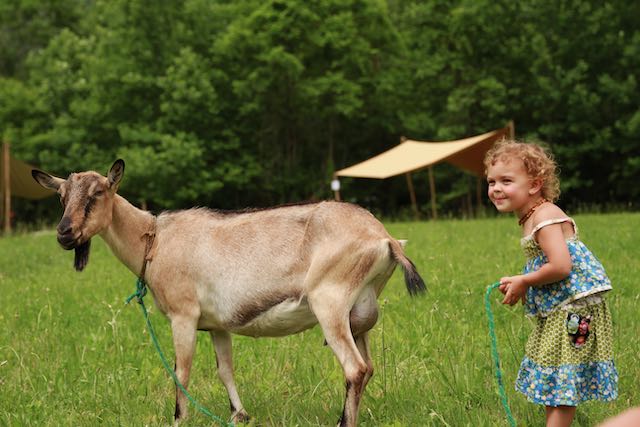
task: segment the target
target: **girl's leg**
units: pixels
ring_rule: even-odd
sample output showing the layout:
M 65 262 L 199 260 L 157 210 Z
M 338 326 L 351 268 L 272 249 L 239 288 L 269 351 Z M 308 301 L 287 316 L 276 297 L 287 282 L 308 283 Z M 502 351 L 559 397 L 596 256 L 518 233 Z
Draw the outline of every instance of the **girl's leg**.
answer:
M 554 407 L 546 406 L 546 427 L 569 427 L 572 423 L 576 410 L 576 406 L 562 406 Z

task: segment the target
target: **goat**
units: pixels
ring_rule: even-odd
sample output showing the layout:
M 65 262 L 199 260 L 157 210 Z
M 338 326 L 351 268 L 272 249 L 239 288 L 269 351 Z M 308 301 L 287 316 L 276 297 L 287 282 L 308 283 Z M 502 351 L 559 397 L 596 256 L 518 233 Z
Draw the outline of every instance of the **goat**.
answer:
M 215 350 L 219 376 L 229 395 L 232 422 L 245 422 L 248 417 L 237 391 L 233 376 L 231 333 L 252 336 L 283 336 L 300 332 L 319 323 L 326 341 L 341 364 L 346 381 L 346 396 L 339 426 L 356 426 L 360 400 L 373 371 L 367 332 L 375 325 L 378 315 L 377 299 L 398 263 L 403 267 L 408 292 L 412 295 L 424 292 L 426 287 L 414 265 L 405 255 L 401 243 L 390 236 L 383 226 L 370 212 L 353 204 L 329 201 L 234 212 L 223 212 L 200 208 L 162 213 L 156 216 L 135 207 L 116 192 L 124 174 L 124 161 L 120 159 L 114 162 L 106 177 L 94 171 L 73 173 L 65 180 L 38 170 L 31 171 L 34 178 L 43 187 L 59 192 L 64 211 L 57 228 L 57 240 L 65 250 L 75 249 L 75 268 L 80 272 L 88 263 L 91 237 L 100 235 L 118 259 L 147 283 L 158 309 L 167 317 L 171 325 L 175 355 L 175 374 L 186 389 L 188 384 L 198 330 L 209 331 Z M 186 396 L 176 387 L 175 424 L 188 415 Z

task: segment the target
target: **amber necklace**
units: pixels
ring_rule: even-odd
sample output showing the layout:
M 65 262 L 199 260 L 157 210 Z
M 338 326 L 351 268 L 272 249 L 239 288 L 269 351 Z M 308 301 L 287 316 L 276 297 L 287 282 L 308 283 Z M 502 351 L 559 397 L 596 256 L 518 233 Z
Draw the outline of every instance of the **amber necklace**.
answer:
M 521 226 L 531 217 L 534 212 L 539 206 L 548 201 L 544 198 L 541 198 L 535 203 L 523 217 L 519 219 L 518 224 Z

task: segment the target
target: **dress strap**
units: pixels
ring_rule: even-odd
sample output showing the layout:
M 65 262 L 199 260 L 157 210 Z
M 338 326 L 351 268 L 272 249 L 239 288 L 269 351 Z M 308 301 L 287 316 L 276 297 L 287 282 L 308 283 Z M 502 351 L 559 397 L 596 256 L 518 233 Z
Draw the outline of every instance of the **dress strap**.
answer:
M 556 218 L 543 221 L 535 226 L 530 235 L 532 236 L 536 234 L 541 228 L 551 225 L 560 223 L 569 222 L 573 225 L 574 233 L 577 237 L 578 233 L 577 226 L 575 222 L 572 218 L 568 217 L 562 218 Z

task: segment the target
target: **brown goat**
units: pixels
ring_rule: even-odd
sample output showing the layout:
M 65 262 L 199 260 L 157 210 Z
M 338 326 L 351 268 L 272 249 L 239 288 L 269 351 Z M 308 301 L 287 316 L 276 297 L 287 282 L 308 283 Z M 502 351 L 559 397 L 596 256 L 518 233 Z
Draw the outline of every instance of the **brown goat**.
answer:
M 106 177 L 92 171 L 72 174 L 65 180 L 37 170 L 32 171 L 33 178 L 44 187 L 58 191 L 65 211 L 57 228 L 57 240 L 64 249 L 75 249 L 75 269 L 82 270 L 88 263 L 90 240 L 96 234 L 101 236 L 119 260 L 146 281 L 158 308 L 170 320 L 175 351 L 176 376 L 187 388 L 198 330 L 209 331 L 214 344 L 219 377 L 228 391 L 234 423 L 248 418 L 235 386 L 232 362 L 231 333 L 252 336 L 283 336 L 306 330 L 319 322 L 326 340 L 343 368 L 346 381 L 346 398 L 339 426 L 356 426 L 360 399 L 373 372 L 367 333 L 376 323 L 378 313 L 377 298 L 398 263 L 403 267 L 408 292 L 413 295 L 425 290 L 424 283 L 410 260 L 404 255 L 402 247 L 368 211 L 349 203 L 323 202 L 236 212 L 221 212 L 200 208 L 154 215 L 135 207 L 116 193 L 124 172 L 124 161 L 116 160 Z M 186 396 L 176 387 L 176 423 L 187 415 Z

